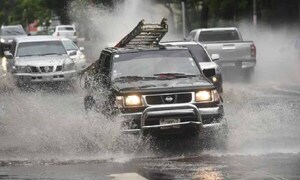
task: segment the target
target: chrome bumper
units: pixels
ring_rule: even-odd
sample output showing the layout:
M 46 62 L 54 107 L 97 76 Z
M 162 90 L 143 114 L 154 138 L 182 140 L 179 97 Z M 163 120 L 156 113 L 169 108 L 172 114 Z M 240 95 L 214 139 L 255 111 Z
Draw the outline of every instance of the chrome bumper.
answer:
M 33 82 L 31 83 L 38 82 L 49 82 L 64 81 L 68 81 L 73 79 L 76 75 L 77 71 L 73 70 L 71 71 L 62 72 L 44 73 L 17 73 L 13 74 L 14 78 L 21 80 L 25 82 Z
M 139 129 L 129 129 L 123 130 L 123 133 L 126 133 L 143 134 L 144 130 L 149 129 L 165 128 L 177 126 L 192 125 L 196 125 L 204 129 L 209 128 L 209 129 L 221 127 L 222 123 L 203 124 L 201 115 L 218 115 L 224 112 L 223 111 L 220 107 L 204 108 L 199 108 L 192 104 L 173 104 L 171 105 L 163 105 L 153 106 L 146 108 L 143 112 L 135 113 L 123 114 L 122 116 L 125 118 L 133 117 L 140 118 L 141 120 L 141 128 Z M 198 121 L 189 121 L 169 124 L 157 125 L 151 125 L 149 126 L 144 124 L 148 116 L 166 116 L 171 115 L 169 116 L 180 115 L 184 115 L 186 114 L 194 114 L 197 120 Z

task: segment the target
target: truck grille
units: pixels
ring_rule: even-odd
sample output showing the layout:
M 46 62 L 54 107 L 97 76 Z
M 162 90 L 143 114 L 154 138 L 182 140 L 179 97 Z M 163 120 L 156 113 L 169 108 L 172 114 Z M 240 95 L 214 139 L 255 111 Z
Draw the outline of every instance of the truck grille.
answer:
M 54 66 L 44 66 L 38 67 L 34 66 L 30 66 L 31 73 L 50 73 L 54 71 Z M 62 70 L 62 66 L 57 66 L 56 69 L 56 71 L 60 71 Z
M 53 72 L 53 68 L 54 70 L 53 66 L 41 66 L 40 69 L 42 73 L 46 73 Z
M 191 102 L 192 98 L 192 93 L 183 93 L 179 94 L 170 94 L 158 95 L 154 95 L 146 96 L 146 100 L 147 104 L 152 105 L 166 104 L 181 103 L 186 103 Z

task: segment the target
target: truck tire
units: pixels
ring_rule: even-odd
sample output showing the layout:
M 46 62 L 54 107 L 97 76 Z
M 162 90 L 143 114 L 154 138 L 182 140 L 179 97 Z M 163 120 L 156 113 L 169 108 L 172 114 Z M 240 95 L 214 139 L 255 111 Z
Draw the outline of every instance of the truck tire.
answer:
M 245 69 L 245 71 L 243 73 L 245 82 L 251 82 L 253 79 L 254 72 L 254 68 L 247 68 L 249 69 Z

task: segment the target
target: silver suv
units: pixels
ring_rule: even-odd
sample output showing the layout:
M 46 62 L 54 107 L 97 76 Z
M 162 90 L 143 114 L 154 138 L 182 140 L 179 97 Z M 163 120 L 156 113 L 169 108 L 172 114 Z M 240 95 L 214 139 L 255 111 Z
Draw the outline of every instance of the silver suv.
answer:
M 5 56 L 7 59 L 7 69 L 8 73 L 12 74 L 14 78 L 17 82 L 17 85 L 21 85 L 40 82 L 50 82 L 67 81 L 71 81 L 75 77 L 76 73 L 76 66 L 73 60 L 69 56 L 62 43 L 60 39 L 50 36 L 28 36 L 26 37 L 18 37 L 13 40 L 12 45 L 10 51 L 5 51 Z
M 13 40 L 13 38 L 20 36 L 27 36 L 26 32 L 25 31 L 21 25 L 13 25 L 3 26 L 2 24 L 0 32 L 0 55 L 3 55 L 4 51 L 9 50 L 11 46 L 11 44 Z

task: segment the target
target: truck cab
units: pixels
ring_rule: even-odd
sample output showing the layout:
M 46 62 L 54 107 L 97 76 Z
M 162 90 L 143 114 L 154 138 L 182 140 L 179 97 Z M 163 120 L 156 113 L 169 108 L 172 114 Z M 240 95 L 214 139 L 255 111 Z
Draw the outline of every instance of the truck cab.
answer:
M 186 135 L 194 135 L 209 129 L 216 129 L 226 126 L 226 122 L 223 117 L 224 113 L 222 99 L 215 86 L 203 74 L 198 63 L 187 48 L 181 47 L 170 47 L 162 46 L 148 48 L 107 48 L 102 51 L 99 59 L 87 68 L 83 75 L 84 87 L 86 90 L 86 95 L 84 99 L 84 106 L 87 111 L 93 110 L 110 116 L 121 115 L 122 121 L 123 131 L 127 133 L 150 134 L 157 137 L 173 134 Z

